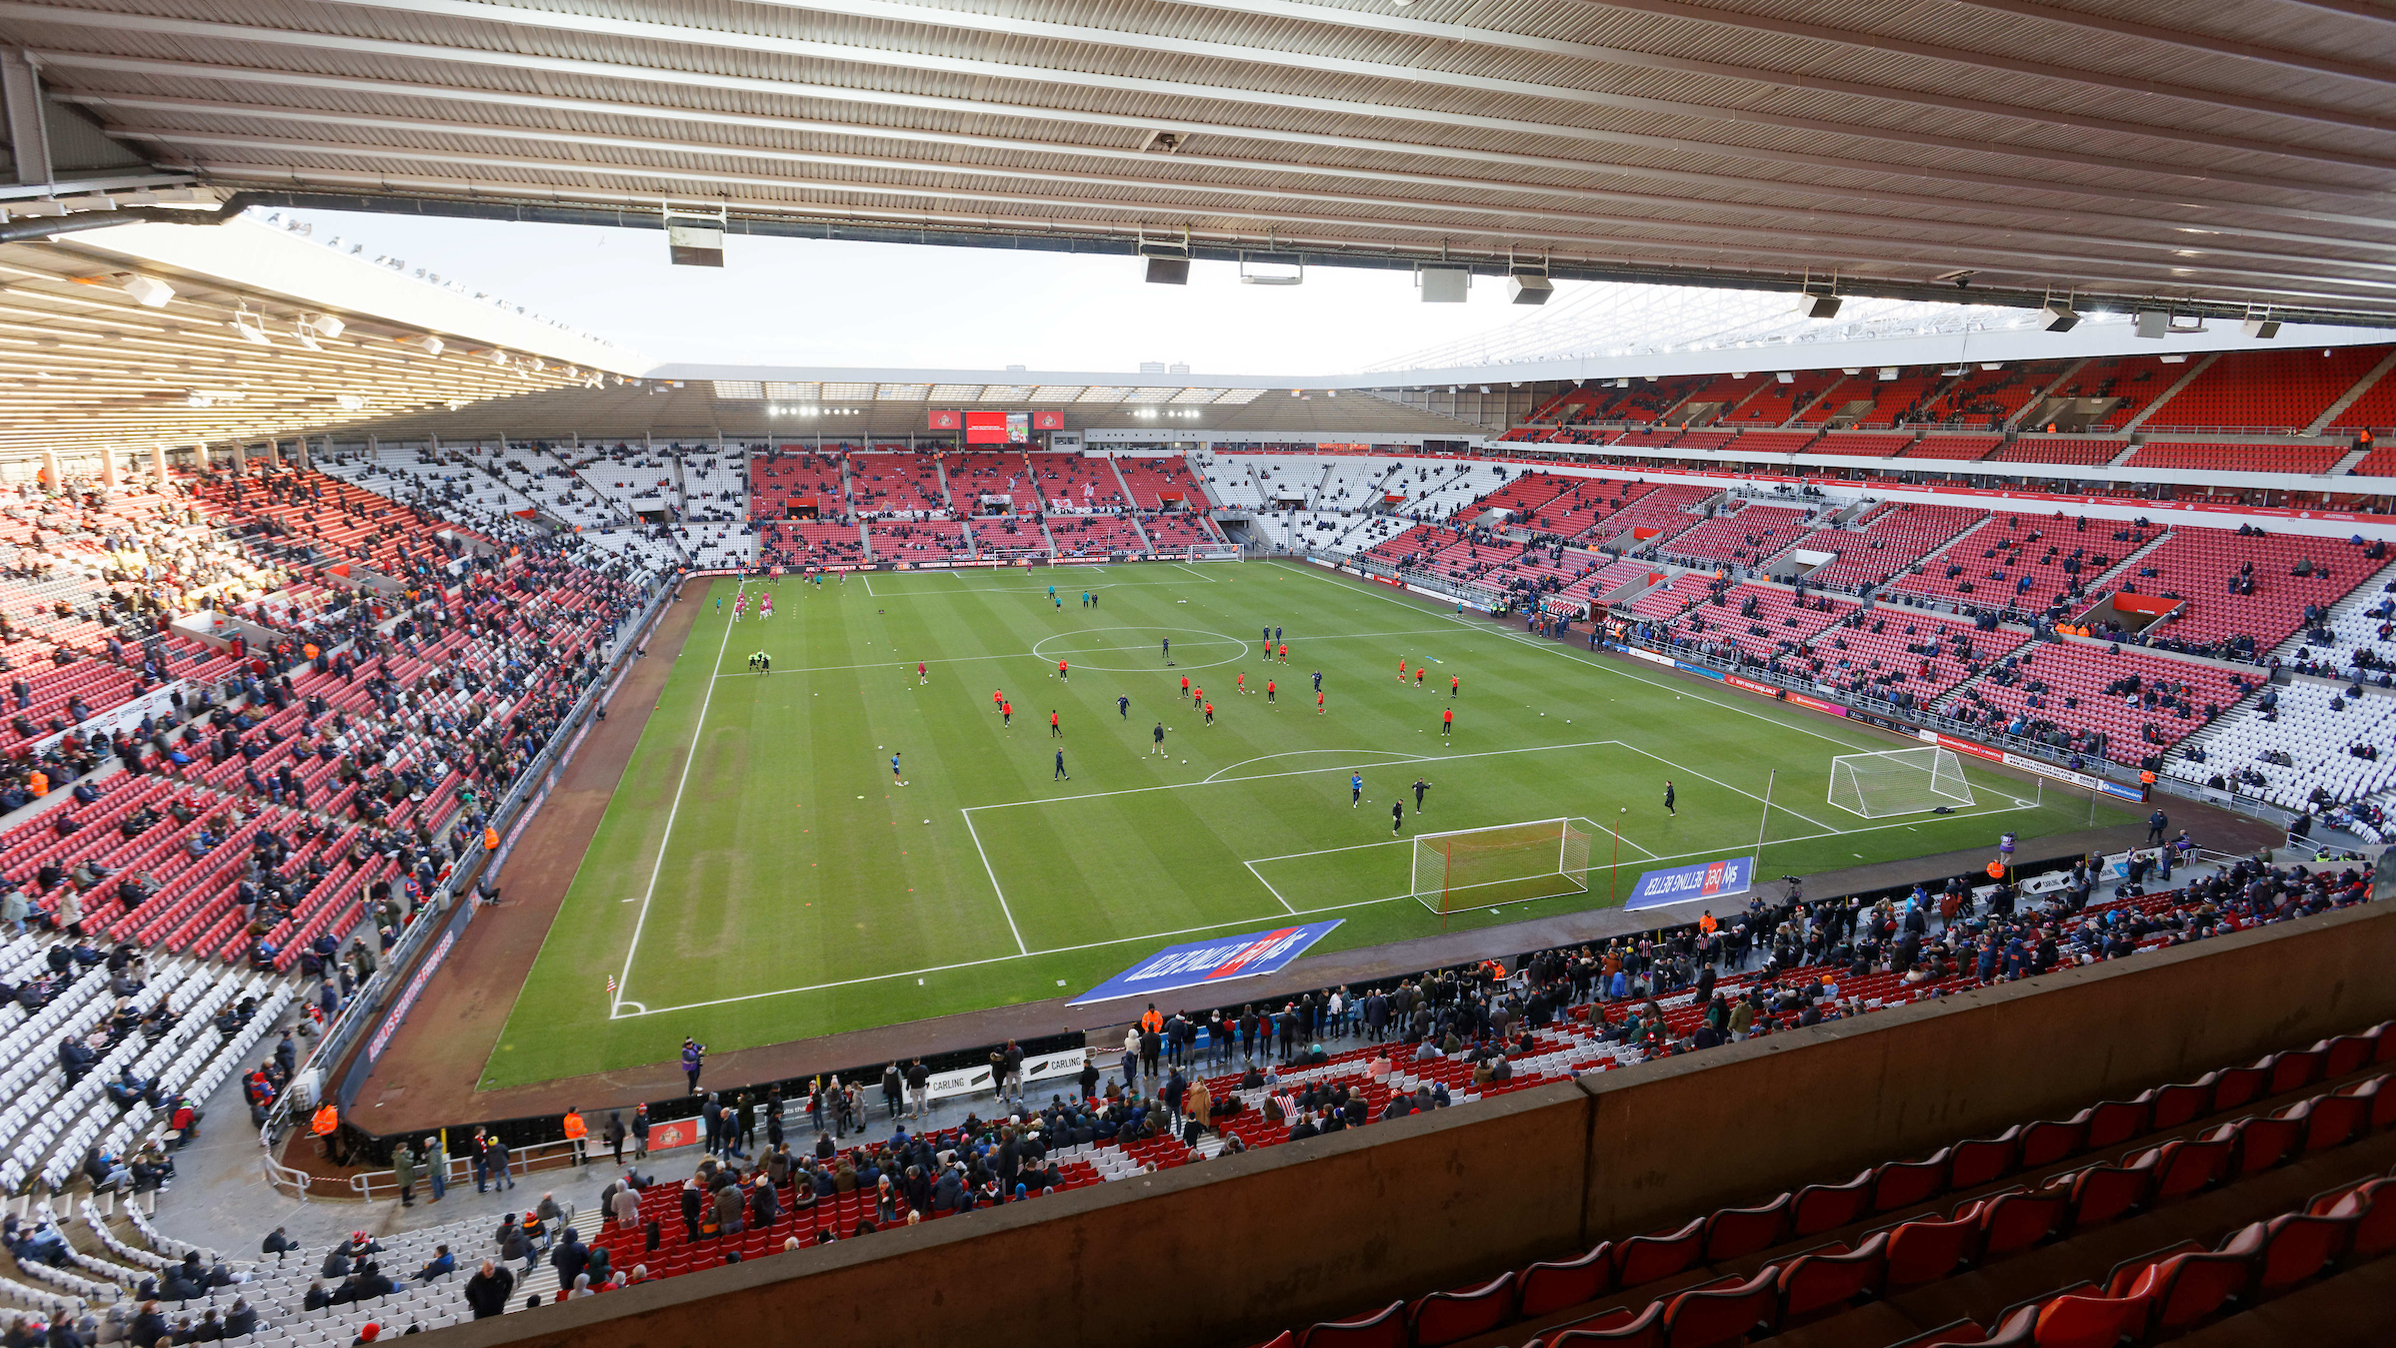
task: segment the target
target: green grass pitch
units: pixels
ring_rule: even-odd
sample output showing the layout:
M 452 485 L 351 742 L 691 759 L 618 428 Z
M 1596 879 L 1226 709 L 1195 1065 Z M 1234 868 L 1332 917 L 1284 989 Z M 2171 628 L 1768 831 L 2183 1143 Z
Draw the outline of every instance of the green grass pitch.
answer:
M 1956 816 L 1867 821 L 1825 803 L 1832 756 L 1893 746 L 1836 720 L 1695 685 L 1295 564 L 1214 564 L 872 574 L 814 588 L 793 577 L 770 583 L 777 616 L 731 621 L 735 581 L 717 580 L 484 1072 L 484 1086 L 509 1086 L 672 1058 L 686 1034 L 720 1051 L 1078 992 L 1161 945 L 1269 927 L 1300 913 L 1346 919 L 1318 950 L 1377 944 L 1436 931 L 1440 919 L 1409 895 L 1410 844 L 1391 836 L 1390 804 L 1405 794 L 1409 834 L 1571 816 L 1620 824 L 1620 886 L 1647 868 L 1750 853 L 1765 826 L 1761 874 L 1803 873 L 2066 831 L 2090 821 L 2085 797 L 2026 807 L 2036 788 L 1968 766 L 1978 805 Z M 1608 903 L 1610 837 L 1593 845 L 1589 892 L 1454 914 L 1450 927 L 1469 928 Z M 1266 663 L 1258 642 L 1264 625 L 1282 628 L 1290 663 Z M 1217 708 L 1212 727 L 1177 694 L 1186 674 Z M 1431 669 L 1423 685 L 1396 680 L 1399 659 Z M 1419 819 L 1407 788 L 1419 775 L 1433 784 Z M 1013 727 L 1002 727 L 993 690 L 1013 701 Z M 746 672 L 755 651 L 774 657 L 770 676 Z M 1151 754 L 1151 727 L 1162 721 L 1169 755 Z M 1364 775 L 1364 804 L 1350 806 L 1350 772 Z M 1661 807 L 1666 778 L 1677 784 L 1677 817 Z M 1311 676 L 1319 670 L 1327 700 L 1318 715 Z

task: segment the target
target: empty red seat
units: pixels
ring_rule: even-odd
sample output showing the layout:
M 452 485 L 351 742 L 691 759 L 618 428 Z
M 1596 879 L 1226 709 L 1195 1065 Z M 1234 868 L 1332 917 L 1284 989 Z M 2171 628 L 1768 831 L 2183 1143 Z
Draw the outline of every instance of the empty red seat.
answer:
M 1878 1291 L 1885 1281 L 1889 1233 L 1876 1234 L 1855 1249 L 1803 1254 L 1781 1269 L 1777 1285 L 1779 1325 L 1787 1327 L 1834 1312 L 1860 1296 Z
M 1874 1172 L 1870 1210 L 1875 1213 L 1884 1213 L 1924 1202 L 1946 1190 L 1950 1152 L 1943 1149 L 1929 1159 L 1919 1162 L 1894 1162 L 1881 1166 Z
M 1798 1191 L 1794 1198 L 1790 1233 L 1792 1237 L 1802 1237 L 1848 1225 L 1861 1219 L 1869 1209 L 1874 1172 L 1866 1171 L 1848 1183 L 1840 1185 L 1810 1185 Z
M 2210 1111 L 2217 1074 L 2209 1073 L 2194 1083 L 2168 1085 L 2151 1092 L 2150 1126 L 2156 1130 L 2166 1130 L 2178 1127 Z
M 1619 1287 L 1632 1287 L 1682 1272 L 1698 1263 L 1702 1248 L 1704 1219 L 1695 1219 L 1676 1232 L 1630 1238 L 1615 1246 L 1613 1256 L 1613 1283 Z
M 2040 1193 L 2017 1192 L 1999 1195 L 1991 1200 L 1983 1211 L 1980 1258 L 1985 1261 L 2020 1251 L 2044 1241 L 2061 1223 L 2069 1207 L 2068 1193 L 2050 1190 Z
M 1544 1341 L 1545 1348 L 1582 1348 L 1595 1345 L 1609 1345 L 1613 1348 L 1665 1348 L 1666 1340 L 1663 1325 L 1665 1304 L 1661 1299 L 1650 1302 L 1637 1313 L 1624 1308 L 1610 1311 Z
M 2212 1134 L 2217 1138 L 2227 1134 L 2236 1140 L 2228 1173 L 2233 1180 L 2272 1167 L 2293 1156 L 2302 1136 L 2302 1121 L 2284 1118 L 2248 1118 L 2226 1126 Z
M 2138 1208 L 2151 1188 L 2153 1160 L 2150 1155 L 2127 1167 L 2096 1166 L 2080 1172 L 2072 1178 L 2070 1189 L 2072 1208 L 2069 1220 L 2074 1229 L 2102 1224 L 2128 1214 Z
M 2334 1078 L 2346 1075 L 2370 1064 L 2377 1049 L 2376 1039 L 2367 1035 L 2347 1035 L 2325 1040 L 2318 1046 L 2324 1053 L 2323 1078 Z
M 2269 1070 L 2260 1066 L 2225 1069 L 2215 1074 L 2212 1098 L 2208 1112 L 2217 1113 L 2239 1108 L 2262 1096 L 2269 1079 Z
M 2375 1258 L 2396 1250 L 2396 1180 L 2382 1179 L 2365 1183 L 2337 1200 L 2326 1215 L 2353 1220 L 2348 1249 L 2349 1256 L 2356 1260 Z
M 1706 1219 L 1703 1260 L 1709 1263 L 1720 1263 L 1762 1250 L 1779 1243 L 1787 1229 L 1792 1203 L 1791 1195 L 1784 1193 L 1770 1203 L 1759 1207 L 1717 1210 Z
M 2356 1225 L 2356 1218 L 2289 1214 L 2274 1218 L 2264 1224 L 2262 1247 L 2254 1267 L 2253 1287 L 2257 1297 L 2270 1297 L 2313 1278 L 2344 1253 Z
M 1308 1328 L 1300 1338 L 1301 1348 L 1406 1348 L 1408 1332 L 1405 1302 L 1397 1301 L 1373 1314 L 1345 1321 L 1318 1323 Z
M 2022 1135 L 2019 1163 L 2024 1170 L 2037 1170 L 2084 1150 L 2090 1111 L 2084 1111 L 2070 1120 L 2034 1122 L 2025 1128 Z
M 2219 1181 L 2229 1164 L 2232 1148 L 2231 1139 L 2190 1139 L 2173 1141 L 2143 1155 L 2139 1161 L 2150 1162 L 2154 1179 L 2148 1202 L 2163 1203 L 2201 1191 Z
M 1407 1317 L 1413 1341 L 1420 1348 L 1436 1348 L 1490 1331 L 1505 1321 L 1512 1305 L 1515 1277 L 1510 1271 L 1472 1288 L 1430 1294 L 1410 1306 Z
M 1533 1263 L 1523 1270 L 1518 1287 L 1517 1316 L 1528 1320 L 1590 1301 L 1611 1286 L 1611 1245 L 1603 1243 L 1577 1259 Z
M 2086 1294 L 2071 1294 L 2047 1300 L 2038 1310 L 2033 1340 L 2041 1348 L 2112 1348 L 2125 1336 L 2143 1326 L 2147 1303 L 2144 1296 L 2118 1298 Z
M 2127 1141 L 2147 1131 L 2152 1108 L 2150 1100 L 2141 1099 L 2133 1101 L 2115 1101 L 2103 1102 L 2091 1108 L 2084 1143 L 2085 1149 L 2100 1150 Z
M 2303 1131 L 2298 1146 L 2299 1152 L 2310 1153 L 2344 1145 L 2367 1127 L 2373 1100 L 2355 1095 L 2327 1094 L 2305 1102 L 2284 1113 L 2288 1119 L 2302 1121 Z
M 2275 1096 L 2298 1090 L 2321 1078 L 2327 1058 L 2326 1049 L 2308 1049 L 2287 1051 L 2276 1055 L 2269 1060 L 2270 1076 L 2267 1093 Z
M 1671 1298 L 1664 1315 L 1665 1339 L 1674 1348 L 1708 1348 L 1745 1341 L 1750 1335 L 1770 1334 L 1776 1323 L 1778 1299 L 1777 1287 L 1780 1270 L 1769 1264 L 1743 1283 L 1692 1290 Z
M 2020 1128 L 2014 1127 L 1994 1138 L 1969 1140 L 1955 1144 L 1950 1150 L 1949 1186 L 1957 1190 L 1968 1190 L 1995 1181 L 2016 1168 Z
M 1946 1277 L 1975 1256 L 1981 1239 L 1981 1217 L 1988 1204 L 1986 1200 L 1965 1206 L 1948 1219 L 1926 1218 L 1905 1222 L 1886 1234 L 1885 1287 L 1892 1289 L 1917 1285 Z

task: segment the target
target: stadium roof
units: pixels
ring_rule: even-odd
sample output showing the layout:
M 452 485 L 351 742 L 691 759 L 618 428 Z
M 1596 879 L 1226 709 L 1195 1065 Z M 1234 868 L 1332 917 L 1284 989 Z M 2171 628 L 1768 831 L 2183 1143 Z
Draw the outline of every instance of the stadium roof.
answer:
M 1927 300 L 1967 284 L 2020 302 L 2077 293 L 2080 307 L 2162 305 L 2226 314 L 2262 307 L 2314 321 L 2396 322 L 2396 17 L 2355 0 L 1521 0 L 1498 7 L 1467 0 L 952 0 L 209 0 L 5 0 L 0 40 L 23 45 L 49 90 L 159 167 L 287 201 L 649 224 L 666 198 L 723 205 L 741 230 L 1106 251 L 1180 249 L 1404 267 L 1444 259 L 1494 272 L 1543 264 L 1562 277 L 1685 280 Z
M 0 243 L 0 452 L 133 450 L 297 436 L 338 424 L 545 390 L 595 387 L 648 366 L 647 358 L 493 304 L 315 244 L 248 218 L 214 228 L 134 223 L 35 242 Z

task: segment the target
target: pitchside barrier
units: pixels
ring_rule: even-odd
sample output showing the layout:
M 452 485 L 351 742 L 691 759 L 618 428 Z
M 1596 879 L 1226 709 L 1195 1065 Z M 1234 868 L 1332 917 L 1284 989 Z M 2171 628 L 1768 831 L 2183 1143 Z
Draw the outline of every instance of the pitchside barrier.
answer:
M 345 1117 L 380 1054 L 433 973 L 473 917 L 472 903 L 453 912 L 453 905 L 481 874 L 488 856 L 478 851 L 461 862 L 429 893 L 373 976 L 358 988 L 322 1033 L 295 1073 L 293 1086 L 276 1099 L 259 1133 L 267 1152 L 271 1178 L 282 1181 L 270 1153 L 292 1123 L 294 1110 L 313 1107 L 328 1095 Z M 619 630 L 608 668 L 588 685 L 537 756 L 490 815 L 491 825 L 511 842 L 550 790 L 633 651 L 640 648 L 685 577 L 661 577 L 653 586 L 646 607 Z M 371 1027 L 377 1033 L 334 1082 L 330 1078 Z

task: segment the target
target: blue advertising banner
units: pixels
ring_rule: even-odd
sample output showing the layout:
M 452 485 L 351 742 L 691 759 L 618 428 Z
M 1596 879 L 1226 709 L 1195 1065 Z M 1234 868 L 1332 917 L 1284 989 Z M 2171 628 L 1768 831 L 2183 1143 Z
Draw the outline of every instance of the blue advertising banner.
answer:
M 1206 939 L 1167 947 L 1070 1001 L 1069 1006 L 1081 1006 L 1114 999 L 1142 996 L 1277 972 L 1337 927 L 1343 919 L 1294 925 L 1262 932 Z
M 1690 865 L 1671 869 L 1645 872 L 1634 886 L 1624 907 L 1633 910 L 1698 899 L 1728 898 L 1746 893 L 1753 886 L 1757 862 L 1755 857 L 1740 857 Z

